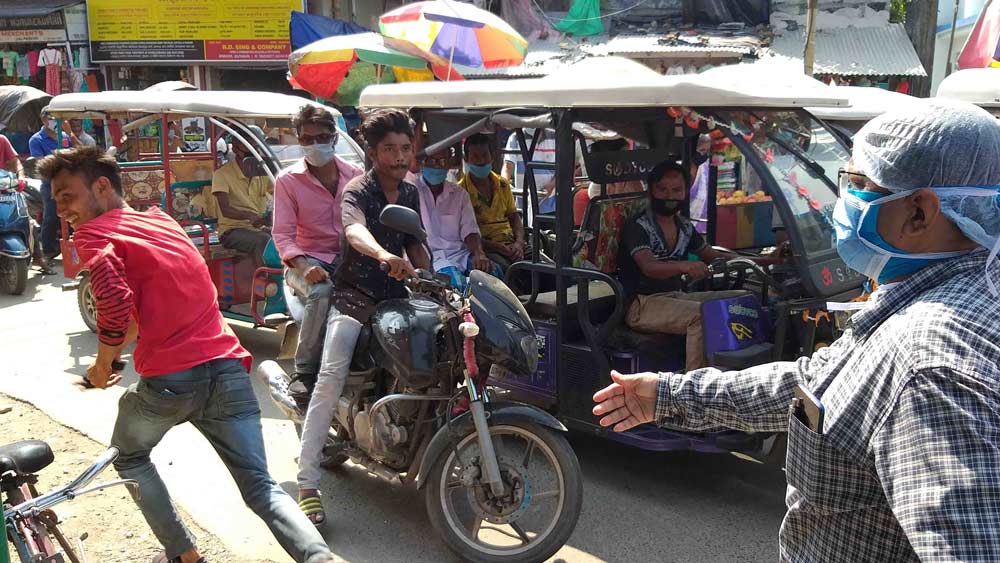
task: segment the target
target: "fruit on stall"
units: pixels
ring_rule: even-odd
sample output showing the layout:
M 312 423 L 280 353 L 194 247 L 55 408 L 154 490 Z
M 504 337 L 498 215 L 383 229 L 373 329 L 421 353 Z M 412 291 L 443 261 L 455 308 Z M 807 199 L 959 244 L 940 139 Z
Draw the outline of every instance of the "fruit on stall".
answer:
M 748 194 L 742 190 L 737 190 L 730 192 L 717 192 L 717 205 L 734 205 L 750 203 L 769 202 L 773 199 L 761 190 Z

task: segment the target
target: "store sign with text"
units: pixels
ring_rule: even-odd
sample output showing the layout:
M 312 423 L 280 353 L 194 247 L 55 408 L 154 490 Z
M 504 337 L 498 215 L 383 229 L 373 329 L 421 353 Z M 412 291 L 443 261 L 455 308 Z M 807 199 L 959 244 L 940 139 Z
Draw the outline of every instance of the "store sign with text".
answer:
M 290 51 L 289 26 L 290 15 L 293 10 L 303 11 L 303 0 L 87 0 L 87 9 L 92 59 L 97 62 L 244 61 L 286 61 Z
M 0 17 L 0 43 L 37 43 L 66 41 L 66 34 L 62 11 L 55 11 L 43 16 L 30 16 Z

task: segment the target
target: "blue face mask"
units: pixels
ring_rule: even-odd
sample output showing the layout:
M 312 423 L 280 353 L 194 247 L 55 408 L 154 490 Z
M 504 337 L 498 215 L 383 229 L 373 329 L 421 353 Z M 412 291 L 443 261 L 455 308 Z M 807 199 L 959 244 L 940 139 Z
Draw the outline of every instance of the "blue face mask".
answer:
M 480 178 L 485 178 L 489 176 L 492 171 L 492 164 L 474 165 L 470 163 L 466 163 L 466 170 L 474 176 Z
M 436 186 L 441 184 L 446 180 L 448 173 L 447 169 L 427 167 L 426 166 L 421 168 L 421 173 L 423 178 L 428 185 Z
M 838 200 L 832 217 L 837 240 L 837 251 L 848 267 L 882 283 L 916 272 L 934 263 L 969 253 L 964 251 L 912 254 L 893 247 L 880 236 L 877 229 L 878 208 L 891 201 L 909 196 L 913 192 L 902 192 L 888 195 L 869 191 L 849 190 Z M 940 188 L 940 190 L 954 190 L 962 188 Z

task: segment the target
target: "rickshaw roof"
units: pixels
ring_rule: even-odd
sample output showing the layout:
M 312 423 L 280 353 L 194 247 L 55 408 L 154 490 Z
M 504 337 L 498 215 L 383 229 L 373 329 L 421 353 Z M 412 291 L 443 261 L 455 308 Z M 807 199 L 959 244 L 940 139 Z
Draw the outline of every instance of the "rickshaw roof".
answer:
M 843 86 L 828 86 L 828 88 L 842 93 L 850 99 L 850 107 L 810 107 L 806 109 L 820 119 L 834 121 L 867 121 L 890 110 L 903 107 L 916 102 L 918 98 L 904 94 L 875 87 Z
M 542 78 L 505 80 L 474 80 L 447 82 L 414 82 L 369 86 L 361 94 L 360 105 L 367 107 L 473 108 L 507 108 L 511 107 L 548 108 L 686 106 L 709 107 L 761 107 L 788 108 L 847 105 L 847 98 L 819 87 L 808 88 L 792 84 L 738 83 L 702 75 L 684 75 L 664 76 L 634 61 L 618 57 L 596 57 L 583 60 L 560 71 Z
M 160 114 L 184 114 L 236 118 L 293 118 L 303 105 L 309 104 L 323 107 L 339 117 L 340 112 L 335 109 L 301 97 L 269 92 L 243 91 L 107 91 L 105 92 L 64 94 L 52 98 L 48 106 L 49 114 L 60 117 L 100 117 L 104 114 L 133 113 Z
M 956 71 L 942 80 L 937 91 L 937 96 L 962 100 L 984 107 L 994 108 L 1000 106 L 1000 69 L 994 68 L 976 68 Z

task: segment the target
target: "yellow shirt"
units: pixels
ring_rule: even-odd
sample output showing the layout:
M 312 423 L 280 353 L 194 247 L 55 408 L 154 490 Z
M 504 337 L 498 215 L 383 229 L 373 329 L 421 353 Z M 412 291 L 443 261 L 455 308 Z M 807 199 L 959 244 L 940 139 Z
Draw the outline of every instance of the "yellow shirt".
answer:
M 474 209 L 477 222 L 483 239 L 498 242 L 509 242 L 514 240 L 514 234 L 509 222 L 509 216 L 517 211 L 516 205 L 509 182 L 492 171 L 489 178 L 493 185 L 493 196 L 491 202 L 487 202 L 481 195 L 468 174 L 463 177 L 459 183 L 468 193 Z
M 262 216 L 267 210 L 269 200 L 273 192 L 273 185 L 270 179 L 266 176 L 247 178 L 235 161 L 231 161 L 217 170 L 212 178 L 212 194 L 224 193 L 228 194 L 228 200 L 231 207 L 239 210 L 248 211 Z M 220 235 L 231 229 L 238 228 L 254 229 L 250 221 L 225 217 L 220 209 L 218 220 L 218 231 Z

